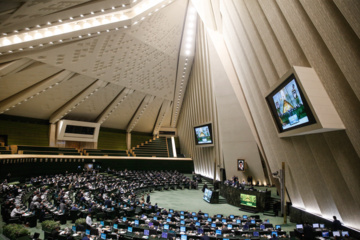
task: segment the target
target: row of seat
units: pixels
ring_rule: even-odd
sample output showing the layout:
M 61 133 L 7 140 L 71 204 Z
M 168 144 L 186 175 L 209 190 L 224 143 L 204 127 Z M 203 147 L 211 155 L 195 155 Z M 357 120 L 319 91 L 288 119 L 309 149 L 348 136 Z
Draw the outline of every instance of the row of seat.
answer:
M 130 152 L 133 156 L 144 157 L 169 157 L 167 142 L 165 137 L 158 137 L 149 140 L 144 143 L 133 148 Z

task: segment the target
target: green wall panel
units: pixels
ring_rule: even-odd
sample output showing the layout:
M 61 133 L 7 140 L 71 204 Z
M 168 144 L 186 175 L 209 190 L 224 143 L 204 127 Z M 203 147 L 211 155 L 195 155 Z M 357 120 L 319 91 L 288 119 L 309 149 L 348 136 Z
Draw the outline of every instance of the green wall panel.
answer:
M 124 132 L 117 132 L 108 130 L 104 130 L 100 129 L 98 141 L 98 149 L 105 149 L 122 150 L 126 150 L 126 133 Z
M 49 146 L 49 124 L 42 124 L 22 122 L 4 120 L 0 120 L 0 135 L 8 135 L 8 145 L 22 145 L 45 146 Z
M 146 141 L 147 141 L 153 137 L 151 134 L 132 133 L 131 136 L 131 145 L 132 147 L 136 147 L 136 145 L 140 145 L 140 144 L 145 142 Z

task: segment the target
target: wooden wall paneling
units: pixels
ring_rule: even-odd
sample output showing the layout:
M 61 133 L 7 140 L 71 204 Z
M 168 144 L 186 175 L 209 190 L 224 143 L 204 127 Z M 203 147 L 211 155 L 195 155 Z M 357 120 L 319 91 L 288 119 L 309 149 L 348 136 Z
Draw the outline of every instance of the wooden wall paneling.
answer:
M 336 5 L 352 28 L 352 29 L 360 39 L 360 23 L 359 19 L 360 11 L 360 1 L 356 0 L 349 0 L 345 1 L 341 0 L 333 0 Z

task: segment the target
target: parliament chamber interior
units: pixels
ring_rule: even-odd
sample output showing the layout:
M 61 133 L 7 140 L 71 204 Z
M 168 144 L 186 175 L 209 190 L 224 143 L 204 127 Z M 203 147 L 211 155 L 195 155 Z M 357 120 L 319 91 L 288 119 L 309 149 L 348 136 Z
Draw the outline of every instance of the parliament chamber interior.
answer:
M 141 239 L 160 240 L 219 240 L 302 239 L 307 240 L 360 239 L 360 83 L 360 1 L 353 0 L 82 0 L 0 0 L 0 240 L 40 239 L 51 240 Z

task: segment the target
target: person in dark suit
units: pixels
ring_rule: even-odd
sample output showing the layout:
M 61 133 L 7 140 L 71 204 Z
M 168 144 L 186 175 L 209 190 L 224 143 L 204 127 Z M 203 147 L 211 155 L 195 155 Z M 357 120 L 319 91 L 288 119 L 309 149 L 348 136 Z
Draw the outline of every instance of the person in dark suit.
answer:
M 57 239 L 58 239 L 59 233 L 59 229 L 61 228 L 57 227 L 56 228 L 52 230 L 51 235 L 54 240 Z
M 83 240 L 90 240 L 89 236 L 90 237 L 89 235 L 85 235 L 82 239 Z
M 273 236 L 269 239 L 272 240 L 278 240 L 278 237 L 274 234 L 271 235 Z
M 111 204 L 111 200 L 107 197 L 104 203 L 104 205 L 108 208 L 110 208 L 112 203 Z
M 207 234 L 203 233 L 200 239 L 203 240 L 210 240 L 209 236 Z
M 303 239 L 308 240 L 313 240 L 314 238 L 314 234 L 312 226 L 308 224 L 310 223 L 306 222 L 303 229 Z
M 340 221 L 338 220 L 337 220 L 336 216 L 333 216 L 334 222 L 333 220 L 332 227 L 332 231 L 337 231 L 342 229 L 342 225 Z
M 146 197 L 146 203 L 149 204 L 150 202 L 150 197 L 149 192 Z

